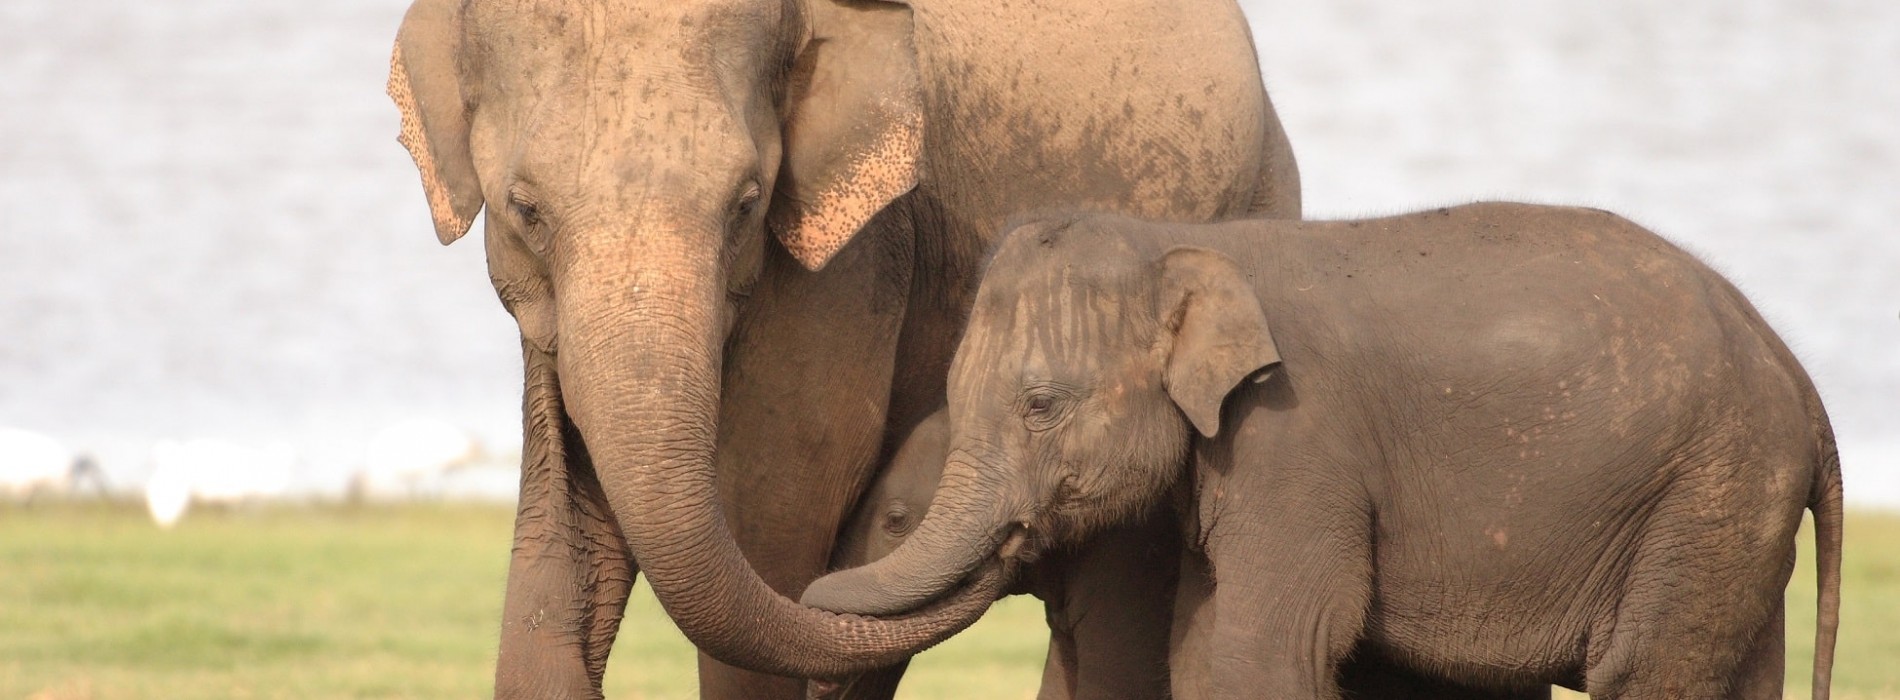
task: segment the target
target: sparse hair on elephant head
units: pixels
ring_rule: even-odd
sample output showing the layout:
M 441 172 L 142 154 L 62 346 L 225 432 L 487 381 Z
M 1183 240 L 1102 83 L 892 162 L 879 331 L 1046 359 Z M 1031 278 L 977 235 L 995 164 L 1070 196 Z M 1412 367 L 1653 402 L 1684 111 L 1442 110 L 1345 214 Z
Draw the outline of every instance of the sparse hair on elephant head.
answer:
M 1178 476 L 1191 430 L 1209 438 L 1219 433 L 1225 399 L 1246 382 L 1263 380 L 1281 363 L 1267 320 L 1246 273 L 1224 255 L 1204 248 L 1178 247 L 1158 251 L 1089 213 L 1019 226 L 1004 238 L 978 291 L 972 315 L 952 366 L 949 394 L 954 465 L 960 462 L 991 470 L 1009 469 L 1025 489 L 1015 518 L 1029 527 L 1049 529 L 1072 541 L 1150 505 Z
M 1098 213 L 1067 212 L 1016 222 L 992 253 L 979 298 L 1007 299 L 1026 285 L 1040 285 L 1048 298 L 1059 300 L 1056 308 L 1044 310 L 1056 322 L 1058 312 L 1074 316 L 1108 303 L 1124 311 L 1143 311 L 1124 321 L 1152 321 L 1156 327 L 1126 326 L 1086 319 L 1077 340 L 1108 342 L 1089 321 L 1134 332 L 1130 340 L 1152 333 L 1152 348 L 1163 351 L 1162 386 L 1181 413 L 1206 438 L 1219 432 L 1220 409 L 1227 395 L 1245 380 L 1263 381 L 1280 361 L 1267 320 L 1246 273 L 1222 253 L 1191 246 L 1177 246 L 1157 254 L 1095 222 Z M 1133 300 L 1152 296 L 1152 306 L 1142 310 Z M 1090 365 L 1069 351 L 1050 356 L 1066 356 Z M 1121 295 L 1122 299 L 1104 300 L 1104 291 Z M 999 257 L 1005 272 L 996 273 Z M 977 317 L 973 314 L 971 328 L 977 328 Z M 980 359 L 967 366 L 983 367 Z
M 889 556 L 871 565 L 826 576 L 807 589 L 805 603 L 830 610 L 883 615 L 904 612 L 935 598 L 994 552 L 1016 530 L 1032 529 L 1036 548 L 1078 543 L 1106 526 L 1134 517 L 1164 496 L 1182 473 L 1193 433 L 1212 438 L 1220 431 L 1222 406 L 1236 389 L 1267 377 L 1281 362 L 1264 313 L 1245 272 L 1225 255 L 1204 248 L 1180 247 L 1156 251 L 1085 214 L 1019 226 L 1004 238 L 981 283 L 969 323 L 954 359 L 949 382 L 949 451 L 932 508 L 918 529 Z
M 1264 381 L 1280 360 L 1260 304 L 1247 280 L 1248 275 L 1221 253 L 1183 245 L 1165 252 L 1157 261 L 1156 317 L 1171 340 L 1165 377 L 1168 393 L 1193 426 L 1205 437 L 1214 437 L 1219 431 L 1220 408 L 1229 392 L 1244 380 Z M 992 248 L 985 265 L 986 271 L 1007 249 L 1020 256 L 1028 241 L 1041 248 L 1053 248 L 1079 225 L 1083 225 L 1082 237 L 1107 235 L 1087 225 L 1096 212 L 1068 210 L 1040 212 L 1012 220 L 1005 229 L 1011 232 Z
M 1226 397 L 1251 380 L 1264 380 L 1282 360 L 1246 272 L 1221 253 L 1187 245 L 1156 251 L 1118 229 L 1126 222 L 1083 213 L 1014 227 L 991 259 L 950 373 L 951 469 L 959 462 L 994 472 L 1007 472 L 1020 491 L 1004 497 L 1014 522 L 1043 531 L 1038 544 L 1072 543 L 1153 504 L 1177 478 L 1193 431 L 1209 438 L 1218 434 Z

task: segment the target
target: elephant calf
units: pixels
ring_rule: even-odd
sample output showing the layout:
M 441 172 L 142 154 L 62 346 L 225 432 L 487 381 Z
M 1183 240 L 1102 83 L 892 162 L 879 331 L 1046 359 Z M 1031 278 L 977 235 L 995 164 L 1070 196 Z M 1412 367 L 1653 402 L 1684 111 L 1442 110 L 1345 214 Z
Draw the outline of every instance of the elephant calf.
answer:
M 1162 512 L 1094 534 L 1095 540 L 1109 545 L 1040 552 L 1035 564 L 1025 568 L 1017 592 L 1029 592 L 1046 602 L 1051 634 L 1039 699 L 1156 700 L 1169 696 L 1166 668 L 1146 666 L 1146 659 L 1166 657 L 1170 621 L 1164 616 L 1143 615 L 1147 599 L 1171 597 L 1177 579 L 1173 558 L 1177 554 L 1178 529 Z M 865 494 L 840 536 L 832 564 L 834 570 L 862 566 L 891 554 L 916 529 L 933 501 L 943 469 L 949 440 L 947 410 L 939 409 L 910 431 Z M 1380 700 L 1549 700 L 1546 687 L 1528 687 L 1505 692 L 1463 686 L 1421 676 L 1378 659 L 1358 658 L 1338 675 L 1348 696 Z M 893 697 L 904 665 L 852 677 L 841 682 L 813 681 L 810 697 L 844 700 L 878 700 Z M 1104 609 L 1118 612 L 1112 615 L 1090 614 Z
M 1337 670 L 1352 654 L 1455 683 L 1506 690 L 1556 682 L 1602 698 L 1780 698 L 1784 604 L 1803 509 L 1815 512 L 1820 587 L 1813 695 L 1826 698 L 1838 615 L 1841 481 L 1831 428 L 1807 375 L 1744 297 L 1714 271 L 1648 231 L 1603 211 L 1511 204 L 1480 204 L 1375 220 L 1332 222 L 1239 221 L 1212 225 L 1159 224 L 1085 214 L 1021 226 L 1006 237 L 983 280 L 949 378 L 949 437 L 940 486 L 926 518 L 890 557 L 817 580 L 804 601 L 833 611 L 894 615 L 940 596 L 993 556 L 1027 557 L 1123 522 L 1173 494 L 1187 539 L 1173 621 L 1172 686 L 1177 697 L 1339 697 Z

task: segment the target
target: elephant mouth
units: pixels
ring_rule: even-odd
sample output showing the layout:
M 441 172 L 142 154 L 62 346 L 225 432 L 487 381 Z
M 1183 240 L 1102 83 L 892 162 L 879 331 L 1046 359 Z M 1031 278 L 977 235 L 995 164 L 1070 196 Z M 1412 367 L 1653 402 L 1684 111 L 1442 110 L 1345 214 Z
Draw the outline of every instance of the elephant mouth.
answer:
M 1013 574 L 1034 565 L 1042 556 L 1050 542 L 1048 529 L 1033 529 L 1026 523 L 1020 523 L 1014 526 L 998 547 L 990 562 L 979 568 L 979 572 L 985 567 L 1002 564 L 1014 569 L 1007 583 L 1006 594 L 1011 595 L 1032 594 L 1035 583 L 1032 576 L 1019 576 Z
M 1065 547 L 1065 544 L 1079 540 L 1076 519 L 1061 517 L 1059 512 L 1047 511 L 1042 516 L 1015 522 L 1004 535 L 997 549 L 996 557 L 1009 559 L 1023 566 L 1033 565 L 1051 552 Z
M 1039 537 L 1032 535 L 1035 531 L 1025 522 L 1016 524 L 998 547 L 995 557 L 998 561 L 1014 564 L 1031 564 L 1040 556 L 1045 542 Z

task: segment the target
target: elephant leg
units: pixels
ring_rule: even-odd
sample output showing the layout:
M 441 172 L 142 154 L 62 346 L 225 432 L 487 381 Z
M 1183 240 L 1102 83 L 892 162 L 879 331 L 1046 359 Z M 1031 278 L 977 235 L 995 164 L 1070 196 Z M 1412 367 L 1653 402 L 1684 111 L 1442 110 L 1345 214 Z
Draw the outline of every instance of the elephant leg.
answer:
M 1050 614 L 1051 635 L 1045 659 L 1045 666 L 1037 697 L 1038 700 L 1072 700 L 1077 697 L 1075 640 L 1072 634 L 1054 619 L 1055 614 L 1052 608 Z
M 1066 637 L 1067 694 L 1052 694 L 1047 673 L 1041 698 L 1061 697 L 1147 699 L 1157 700 L 1169 697 L 1168 648 L 1174 596 L 1180 557 L 1180 538 L 1178 524 L 1165 507 L 1158 507 L 1142 522 L 1106 530 L 1075 553 L 1065 568 L 1065 585 L 1060 605 L 1051 604 L 1052 646 L 1056 637 Z
M 1547 685 L 1505 690 L 1471 687 L 1426 676 L 1365 653 L 1363 649 L 1340 668 L 1339 677 L 1342 697 L 1348 700 L 1549 700 L 1551 692 Z
M 1211 602 L 1215 617 L 1200 648 L 1208 650 L 1206 693 L 1192 697 L 1215 698 L 1255 696 L 1332 700 L 1341 696 L 1335 670 L 1348 654 L 1360 629 L 1365 601 L 1348 582 L 1308 577 L 1268 577 L 1257 586 L 1244 580 L 1215 587 Z M 1326 559 L 1322 552 L 1302 549 L 1297 558 Z M 1351 570 L 1348 562 L 1328 562 L 1325 567 Z
M 1210 567 L 1202 552 L 1188 551 L 1180 559 L 1170 635 L 1169 660 L 1171 694 L 1176 698 L 1201 698 L 1214 697 L 1210 687 L 1212 649 L 1210 645 L 1214 614 L 1212 597 L 1213 583 Z
M 749 562 L 770 587 L 794 599 L 827 568 L 837 533 L 872 476 L 886 438 L 887 413 L 898 338 L 908 302 L 914 241 L 907 207 L 901 201 L 882 212 L 822 270 L 810 273 L 776 247 L 738 316 L 726 352 L 716 456 L 720 494 L 732 532 Z M 699 662 L 702 698 L 799 698 L 805 694 L 804 682 L 736 669 L 702 655 Z
M 905 662 L 857 675 L 841 686 L 828 687 L 829 692 L 820 692 L 827 689 L 821 682 L 814 681 L 808 691 L 808 698 L 823 698 L 827 700 L 889 700 L 894 697 L 898 686 L 908 666 L 908 659 Z
M 1271 486 L 1268 497 L 1252 499 L 1244 515 L 1233 515 L 1204 528 L 1212 587 L 1207 596 L 1208 620 L 1195 631 L 1205 639 L 1193 645 L 1204 652 L 1206 680 L 1195 697 L 1269 697 L 1331 700 L 1340 696 L 1336 670 L 1348 658 L 1361 636 L 1371 597 L 1370 513 L 1350 506 L 1358 501 L 1327 479 L 1302 475 Z
M 495 681 L 497 698 L 600 698 L 602 676 L 637 569 L 605 498 L 585 448 L 563 408 L 551 357 L 524 347 L 524 441 L 520 492 L 501 628 L 501 640 Z
M 1767 700 L 1783 697 L 1785 668 L 1785 600 L 1774 612 L 1769 620 L 1755 636 L 1750 649 L 1744 657 L 1732 683 L 1728 697 L 1744 700 Z
M 1748 665 L 1781 655 L 1762 637 L 1783 618 L 1786 585 L 1795 563 L 1794 542 L 1803 512 L 1751 502 L 1752 494 L 1736 494 L 1733 483 L 1773 484 L 1733 466 L 1744 462 L 1720 460 L 1686 480 L 1653 507 L 1622 584 L 1623 595 L 1609 624 L 1591 635 L 1590 663 L 1585 673 L 1586 688 L 1593 699 L 1779 697 L 1780 687 L 1762 688 L 1772 677 L 1765 671 L 1741 685 L 1756 695 L 1740 695 L 1736 680 L 1750 676 Z

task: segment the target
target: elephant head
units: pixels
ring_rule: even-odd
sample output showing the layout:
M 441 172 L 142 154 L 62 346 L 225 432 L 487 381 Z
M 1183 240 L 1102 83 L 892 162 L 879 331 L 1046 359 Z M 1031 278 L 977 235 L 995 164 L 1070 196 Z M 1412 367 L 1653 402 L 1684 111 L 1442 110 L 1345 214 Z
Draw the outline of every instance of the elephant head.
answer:
M 995 584 L 931 615 L 884 622 L 828 615 L 779 596 L 758 578 L 735 545 L 716 497 L 713 462 L 723 349 L 737 305 L 759 273 L 771 237 L 806 268 L 819 269 L 869 218 L 916 185 L 923 123 L 910 9 L 902 4 L 861 0 L 620 0 L 417 0 L 405 16 L 395 47 L 388 90 L 402 112 L 401 140 L 416 162 L 439 240 L 451 244 L 483 213 L 490 274 L 501 301 L 518 322 L 530 366 L 529 426 L 541 411 L 572 425 L 541 430 L 590 456 L 612 518 L 664 606 L 693 643 L 724 662 L 783 675 L 822 677 L 890 663 L 969 624 L 994 597 Z
M 1007 235 L 985 275 L 948 379 L 950 433 L 941 482 L 923 522 L 889 557 L 819 579 L 806 589 L 802 602 L 833 611 L 883 615 L 908 611 L 941 596 L 978 565 L 992 557 L 1014 530 L 1035 533 L 1014 555 L 1027 558 L 1050 546 L 1077 543 L 1106 526 L 1137 517 L 1166 493 L 1181 475 L 1192 430 L 1211 438 L 1219 429 L 1221 406 L 1231 390 L 1280 362 L 1260 306 L 1246 275 L 1227 257 L 1206 249 L 1182 247 L 1156 255 L 1114 230 L 1115 221 L 1087 217 L 1021 226 Z
M 909 433 L 862 498 L 859 506 L 840 534 L 832 566 L 843 568 L 858 566 L 882 558 L 896 549 L 918 526 L 931 504 L 942 472 L 947 438 L 947 413 L 941 409 L 929 416 Z

